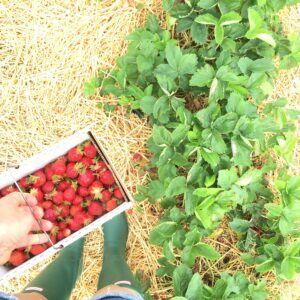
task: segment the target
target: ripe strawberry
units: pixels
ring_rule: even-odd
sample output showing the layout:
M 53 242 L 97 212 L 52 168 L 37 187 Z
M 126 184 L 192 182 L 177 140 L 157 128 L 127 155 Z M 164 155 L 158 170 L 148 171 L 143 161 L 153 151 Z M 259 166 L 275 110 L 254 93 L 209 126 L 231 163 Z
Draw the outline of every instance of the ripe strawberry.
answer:
M 76 195 L 74 189 L 71 187 L 68 188 L 63 192 L 64 200 L 70 203 L 72 203 L 75 198 Z
M 105 171 L 99 175 L 99 177 L 102 183 L 106 185 L 111 185 L 115 183 L 115 180 L 112 174 L 109 170 L 107 170 Z
M 78 195 L 76 195 L 72 203 L 74 205 L 78 205 L 82 203 L 83 201 L 83 197 Z
M 54 188 L 54 185 L 52 181 L 48 181 L 41 187 L 43 188 L 41 188 L 44 193 L 51 193 Z
M 65 181 L 62 181 L 58 184 L 57 189 L 58 191 L 62 191 L 66 190 L 69 186 L 70 188 L 70 184 L 69 182 L 64 180 Z
M 33 183 L 33 187 L 36 188 L 41 187 L 44 183 L 45 185 L 46 180 L 46 177 L 43 171 L 39 170 L 39 171 L 34 172 L 29 178 L 32 183 Z
M 95 216 L 99 216 L 103 214 L 103 208 L 101 204 L 102 203 L 96 202 L 98 201 L 94 201 L 90 203 L 88 207 L 88 211 L 91 215 Z
M 70 215 L 74 217 L 74 216 L 78 214 L 78 213 L 83 211 L 83 209 L 81 205 L 73 205 L 72 207 L 71 205 L 70 211 Z
M 70 150 L 69 151 L 67 155 L 68 160 L 71 162 L 75 162 L 80 161 L 83 156 L 82 151 L 77 147 L 75 147 Z
M 45 251 L 46 249 L 44 245 L 38 244 L 40 245 L 32 245 L 30 249 L 30 253 L 33 255 L 37 255 Z
M 79 186 L 77 191 L 78 193 L 81 197 L 85 197 L 89 195 L 89 192 L 87 188 L 82 186 Z
M 56 204 L 58 205 L 62 203 L 64 199 L 64 193 L 61 191 L 55 191 L 52 196 L 52 201 Z
M 85 212 L 83 211 L 79 211 L 78 213 L 77 211 L 77 215 L 76 213 L 73 218 L 75 222 L 79 224 L 84 225 L 85 217 Z
M 104 161 L 96 161 L 96 162 L 92 167 L 91 165 L 91 169 L 94 171 L 97 171 L 99 174 L 105 171 L 106 169 L 107 171 L 107 167 Z
M 86 156 L 84 156 L 80 161 L 86 168 L 90 167 L 93 163 L 93 160 L 90 158 Z
M 18 192 L 18 189 L 15 187 L 11 185 L 11 186 L 6 187 L 1 190 L 1 194 L 3 197 L 13 192 Z
M 54 173 L 51 167 L 51 165 L 47 165 L 44 170 L 45 172 L 46 178 L 48 181 L 52 181 L 53 179 Z
M 58 225 L 59 229 L 61 229 L 61 230 L 66 228 L 67 226 L 67 224 L 66 223 L 62 221 L 63 222 L 59 222 Z
M 41 203 L 42 208 L 46 210 L 49 209 L 53 208 L 53 202 L 51 201 L 45 201 Z
M 138 162 L 138 161 L 142 160 L 142 158 L 141 154 L 137 153 L 135 153 L 132 158 L 132 159 L 134 162 Z
M 43 218 L 52 222 L 54 222 L 56 220 L 57 216 L 57 214 L 53 208 L 49 208 L 47 209 L 46 209 L 44 213 L 44 217 Z
M 57 234 L 57 240 L 60 241 L 64 239 L 66 237 L 64 236 L 62 231 L 59 231 Z
M 68 216 L 70 212 L 70 209 L 68 205 L 63 204 L 58 207 L 59 212 L 59 216 L 63 217 L 63 218 Z
M 20 187 L 27 188 L 31 185 L 31 183 L 28 177 L 23 177 L 23 179 L 22 177 L 18 183 L 20 186 Z
M 94 182 L 95 177 L 92 171 L 88 169 L 86 171 L 78 176 L 78 183 L 82 186 L 87 187 L 92 184 L 93 180 Z
M 71 231 L 69 228 L 65 228 L 65 230 L 64 228 L 62 232 L 64 236 L 65 237 L 66 237 L 70 236 L 72 232 Z
M 31 190 L 30 188 L 30 194 L 34 196 L 40 204 L 43 201 L 44 195 L 42 191 L 40 189 L 36 188 L 32 188 Z
M 55 234 L 56 235 L 52 235 L 51 234 L 50 239 L 54 245 L 55 244 L 57 243 L 57 235 Z M 47 248 L 53 247 L 52 246 L 50 242 L 49 242 L 46 243 Z
M 115 188 L 113 193 L 116 198 L 119 199 L 123 199 L 123 195 L 120 188 L 118 187 Z
M 80 173 L 84 172 L 85 168 L 84 164 L 80 162 L 75 163 L 73 162 L 72 162 L 67 165 L 67 169 L 66 173 L 69 178 L 76 179 L 79 174 Z
M 107 202 L 106 205 L 106 209 L 107 211 L 111 211 L 117 207 L 117 200 L 113 198 Z
M 84 226 L 88 225 L 94 221 L 95 217 L 96 216 L 91 215 L 88 211 L 85 215 L 84 225 L 86 225 Z
M 66 172 L 66 166 L 64 158 L 58 158 L 51 166 L 51 170 L 53 171 L 54 175 L 59 176 L 64 176 Z
M 11 255 L 9 260 L 10 264 L 16 267 L 22 264 L 27 260 L 27 255 L 23 252 L 18 250 L 14 250 L 16 251 L 13 251 Z
M 94 199 L 101 199 L 102 195 L 103 186 L 101 182 L 97 180 L 95 181 L 89 186 L 88 191 L 90 196 Z
M 75 222 L 77 221 L 73 219 L 70 219 L 68 223 L 69 224 L 69 228 L 74 232 L 75 231 L 77 231 L 83 227 L 83 225 L 78 223 L 79 222 Z
M 112 195 L 112 191 L 111 193 L 110 190 L 107 189 L 102 191 L 101 200 L 102 202 L 106 202 L 110 200 Z
M 97 151 L 94 145 L 90 142 L 88 142 L 84 147 L 84 153 L 87 157 L 92 159 L 95 158 L 95 157 L 97 153 Z

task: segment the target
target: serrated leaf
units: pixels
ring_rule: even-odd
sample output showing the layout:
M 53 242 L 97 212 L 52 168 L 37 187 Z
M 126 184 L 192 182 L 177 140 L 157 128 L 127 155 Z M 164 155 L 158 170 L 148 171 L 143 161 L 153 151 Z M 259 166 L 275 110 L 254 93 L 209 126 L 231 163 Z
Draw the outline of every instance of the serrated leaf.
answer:
M 140 103 L 140 107 L 143 112 L 149 115 L 153 113 L 153 109 L 154 105 L 157 100 L 155 97 L 151 96 L 145 96 L 141 99 Z
M 246 186 L 252 183 L 256 182 L 260 180 L 262 176 L 262 174 L 261 170 L 255 169 L 250 169 L 244 173 L 238 180 L 236 183 L 237 185 L 242 186 Z
M 207 41 L 208 35 L 208 31 L 206 26 L 205 25 L 194 22 L 193 23 L 191 27 L 191 36 L 194 42 L 195 42 L 201 45 L 205 43 Z
M 213 167 L 217 166 L 219 164 L 220 160 L 220 158 L 218 154 L 208 149 L 204 148 L 203 148 L 200 150 L 202 158 Z
M 206 25 L 216 25 L 218 23 L 218 19 L 212 15 L 207 13 L 208 14 L 203 14 L 198 16 L 198 17 L 195 18 L 195 22 Z
M 161 245 L 165 242 L 167 238 L 170 238 L 177 229 L 178 225 L 176 222 L 167 221 L 159 224 L 151 231 L 149 238 L 150 243 L 157 245 Z
M 165 127 L 161 126 L 154 125 L 153 127 L 153 131 L 152 135 L 154 143 L 158 146 L 163 147 L 172 143 L 172 138 L 171 134 Z
M 220 45 L 222 42 L 224 38 L 224 30 L 223 26 L 222 26 L 219 24 L 218 23 L 215 27 L 215 37 L 216 43 Z
M 235 169 L 231 168 L 233 169 L 227 170 L 220 170 L 218 174 L 218 184 L 221 188 L 228 189 L 238 180 L 238 177 Z
M 250 225 L 249 221 L 241 219 L 236 218 L 231 222 L 229 223 L 232 230 L 233 230 L 238 233 L 246 233 L 248 230 L 250 226 Z
M 270 271 L 274 266 L 274 262 L 271 258 L 270 260 L 266 260 L 266 261 L 256 266 L 255 270 L 258 272 L 264 273 L 265 272 Z
M 219 24 L 222 26 L 229 25 L 233 24 L 238 23 L 240 22 L 242 18 L 241 17 L 238 13 L 232 11 L 232 12 L 227 13 L 221 16 L 220 21 L 219 19 Z
M 294 277 L 296 273 L 295 266 L 295 264 L 292 258 L 290 257 L 285 257 L 281 264 L 281 271 L 284 277 L 288 280 L 292 280 Z
M 189 83 L 191 87 L 192 86 L 196 86 L 200 87 L 209 86 L 211 83 L 215 75 L 215 71 L 213 67 L 211 65 L 207 64 L 205 66 L 197 70 L 192 77 Z
M 190 268 L 183 264 L 182 264 L 176 268 L 173 273 L 173 279 L 174 295 L 177 296 L 184 296 L 185 293 L 188 287 L 190 281 L 192 277 L 192 272 Z
M 190 281 L 186 292 L 185 297 L 190 300 L 201 300 L 203 292 L 202 293 L 203 286 L 202 279 L 201 281 L 201 276 L 197 273 L 195 273 Z
M 166 197 L 173 197 L 184 193 L 186 189 L 186 179 L 184 176 L 180 176 L 171 180 L 171 181 L 166 190 L 166 194 L 165 192 Z

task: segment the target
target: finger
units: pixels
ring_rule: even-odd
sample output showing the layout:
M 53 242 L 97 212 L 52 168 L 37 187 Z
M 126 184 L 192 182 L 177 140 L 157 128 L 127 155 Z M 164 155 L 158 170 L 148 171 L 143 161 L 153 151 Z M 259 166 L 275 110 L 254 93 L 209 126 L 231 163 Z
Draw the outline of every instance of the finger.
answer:
M 53 225 L 50 221 L 46 220 L 41 220 L 42 230 L 46 231 L 50 231 L 52 229 Z M 32 230 L 41 230 L 40 225 L 39 226 L 38 222 L 35 222 L 32 228 Z
M 34 219 L 36 218 L 41 219 L 43 217 L 44 213 L 43 209 L 41 207 L 37 206 L 32 207 L 30 208 L 27 206 L 23 206 L 19 208 L 21 209 L 32 217 L 32 221 L 36 220 Z M 32 214 L 33 212 L 33 214 L 35 218 L 33 218 Z
M 24 205 L 34 206 L 38 203 L 37 202 L 36 198 L 32 195 L 27 193 L 14 192 L 10 194 L 5 197 L 10 198 L 10 202 L 11 202 L 17 205 L 18 206 L 26 206 Z
M 44 234 L 30 234 L 23 240 L 22 240 L 18 246 L 19 247 L 26 247 L 32 245 L 38 244 L 42 244 L 48 242 L 48 237 Z

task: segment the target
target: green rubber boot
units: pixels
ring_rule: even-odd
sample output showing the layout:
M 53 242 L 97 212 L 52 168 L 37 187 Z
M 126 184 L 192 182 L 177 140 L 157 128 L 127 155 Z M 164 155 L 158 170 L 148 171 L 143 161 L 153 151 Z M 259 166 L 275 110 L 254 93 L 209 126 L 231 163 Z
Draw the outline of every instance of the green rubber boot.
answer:
M 44 296 L 49 300 L 68 300 L 75 285 L 77 279 L 81 273 L 82 269 L 82 257 L 84 241 L 84 238 L 81 238 L 65 248 L 60 253 L 56 260 L 54 261 L 41 272 L 23 291 L 23 293 L 36 292 L 40 293 Z
M 134 279 L 134 277 L 126 261 L 126 244 L 128 236 L 128 225 L 125 213 L 122 213 L 111 220 L 107 222 L 103 225 L 104 241 L 104 253 L 102 269 L 99 277 L 98 286 L 98 290 L 106 286 L 113 284 L 118 283 L 119 286 L 127 287 L 139 292 L 139 289 Z

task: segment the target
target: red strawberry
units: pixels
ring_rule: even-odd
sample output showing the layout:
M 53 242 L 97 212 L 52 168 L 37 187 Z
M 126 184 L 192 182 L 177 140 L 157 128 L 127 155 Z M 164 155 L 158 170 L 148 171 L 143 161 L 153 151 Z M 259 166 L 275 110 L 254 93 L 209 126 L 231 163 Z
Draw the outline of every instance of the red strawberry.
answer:
M 59 176 L 64 176 L 66 172 L 66 166 L 64 158 L 60 158 L 56 160 L 51 166 L 51 170 L 53 171 L 54 175 Z
M 77 215 L 76 213 L 73 218 L 75 222 L 79 224 L 84 225 L 85 220 L 86 216 L 85 212 L 83 211 L 79 211 L 78 213 L 77 211 Z
M 53 193 L 52 200 L 53 202 L 58 205 L 62 203 L 64 199 L 64 193 L 61 191 L 56 191 Z
M 52 222 L 54 222 L 56 220 L 57 216 L 57 214 L 53 208 L 49 208 L 47 209 L 46 209 L 44 213 L 44 217 L 43 218 Z
M 123 195 L 120 188 L 118 187 L 117 186 L 114 190 L 114 192 L 113 192 L 115 197 L 118 199 L 123 199 Z
M 102 202 L 106 202 L 110 200 L 112 195 L 112 193 L 107 189 L 102 191 L 101 200 Z
M 70 183 L 64 180 L 65 181 L 62 181 L 58 184 L 57 189 L 59 191 L 63 191 L 67 189 L 69 186 L 70 188 Z
M 101 182 L 99 181 L 95 181 L 89 186 L 88 191 L 90 196 L 94 199 L 101 199 L 102 195 L 103 186 Z
M 87 188 L 82 186 L 79 186 L 77 191 L 80 196 L 85 197 L 89 195 L 89 192 Z
M 92 159 L 95 158 L 95 157 L 97 153 L 97 151 L 94 145 L 91 142 L 87 143 L 84 147 L 84 153 L 87 157 Z
M 70 236 L 72 232 L 71 231 L 69 228 L 65 228 L 65 230 L 64 228 L 62 232 L 64 236 L 65 237 L 66 237 Z
M 70 212 L 70 209 L 68 205 L 63 204 L 58 207 L 59 211 L 59 215 L 64 218 L 65 216 L 66 218 L 69 214 Z
M 112 174 L 109 170 L 107 170 L 105 171 L 99 175 L 99 177 L 102 183 L 106 185 L 111 185 L 115 183 L 115 180 Z
M 114 199 L 109 200 L 106 204 L 106 209 L 107 211 L 111 211 L 117 207 L 117 200 L 113 198 Z
M 78 195 L 76 195 L 72 203 L 74 205 L 78 205 L 82 203 L 83 201 L 83 197 L 82 197 Z
M 41 187 L 43 188 L 41 188 L 44 193 L 48 193 L 52 192 L 53 188 L 54 190 L 54 185 L 52 181 L 48 181 Z
M 88 169 L 86 171 L 78 176 L 78 183 L 82 186 L 87 187 L 92 184 L 93 180 L 94 182 L 95 177 L 92 171 Z
M 56 234 L 51 236 L 50 235 L 50 239 L 54 245 L 55 244 L 57 243 L 57 238 Z M 52 247 L 51 243 L 49 242 L 47 242 L 46 245 L 48 248 Z
M 36 188 L 41 187 L 44 183 L 45 185 L 46 179 L 46 177 L 43 171 L 40 170 L 35 172 L 34 171 L 33 175 L 32 175 L 29 177 L 31 182 L 33 183 L 33 187 Z
M 3 197 L 13 192 L 18 192 L 18 189 L 16 187 L 12 186 L 7 186 L 9 187 L 6 187 L 1 190 L 1 194 Z
M 45 201 L 41 203 L 42 208 L 46 209 L 45 210 L 53 208 L 53 202 L 51 201 Z
M 74 216 L 78 214 L 78 213 L 83 211 L 83 209 L 81 205 L 73 205 L 72 207 L 71 205 L 70 211 L 70 215 L 74 217 Z
M 63 193 L 65 202 L 66 201 L 72 203 L 75 198 L 76 195 L 74 189 L 71 187 L 67 188 Z
M 78 173 L 83 173 L 85 171 L 85 167 L 83 163 L 79 162 L 76 163 L 72 162 L 67 165 L 67 171 L 66 173 L 69 178 L 75 179 L 80 174 Z
M 46 249 L 44 245 L 40 245 L 41 244 L 37 245 L 32 245 L 30 249 L 30 253 L 33 255 L 37 255 L 45 251 Z
M 52 181 L 53 179 L 54 173 L 51 167 L 51 165 L 47 165 L 45 168 L 45 172 L 46 178 L 48 181 Z
M 20 186 L 20 187 L 27 188 L 31 185 L 31 183 L 28 177 L 25 177 L 21 178 L 19 182 L 18 182 Z
M 71 162 L 75 162 L 80 161 L 83 156 L 82 151 L 77 147 L 75 147 L 70 150 L 69 151 L 67 155 L 68 160 Z
M 27 260 L 27 255 L 23 252 L 18 250 L 14 250 L 16 251 L 13 251 L 11 255 L 9 260 L 10 264 L 11 264 L 16 267 L 22 264 Z
M 90 168 L 94 171 L 97 171 L 99 174 L 105 171 L 106 169 L 107 171 L 107 167 L 104 161 L 98 161 Z
M 37 200 L 37 201 L 41 203 L 43 201 L 44 195 L 42 191 L 39 189 L 37 188 L 33 188 L 30 190 L 30 194 L 34 196 Z
M 84 225 L 87 225 L 93 222 L 95 218 L 94 216 L 89 213 L 86 213 L 85 216 Z
M 99 216 L 103 214 L 103 208 L 101 204 L 102 203 L 96 202 L 98 201 L 94 201 L 90 203 L 88 207 L 88 211 L 91 215 L 95 216 Z
M 64 236 L 62 231 L 60 231 L 57 233 L 57 237 L 58 241 L 60 241 L 64 239 L 66 237 Z
M 93 160 L 91 158 L 85 156 L 79 161 L 87 168 L 89 167 L 93 164 Z
M 141 154 L 137 153 L 135 153 L 132 158 L 132 159 L 134 162 L 138 162 L 138 161 L 142 160 L 142 158 Z
M 78 230 L 82 228 L 83 226 L 84 225 L 77 223 L 79 222 L 75 222 L 77 221 L 73 219 L 70 219 L 68 223 L 69 223 L 69 227 L 73 232 Z
M 63 222 L 59 222 L 58 225 L 59 229 L 61 229 L 61 230 L 66 228 L 67 226 L 67 224 L 66 223 L 62 221 Z

